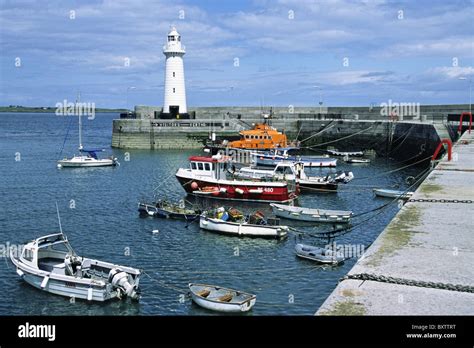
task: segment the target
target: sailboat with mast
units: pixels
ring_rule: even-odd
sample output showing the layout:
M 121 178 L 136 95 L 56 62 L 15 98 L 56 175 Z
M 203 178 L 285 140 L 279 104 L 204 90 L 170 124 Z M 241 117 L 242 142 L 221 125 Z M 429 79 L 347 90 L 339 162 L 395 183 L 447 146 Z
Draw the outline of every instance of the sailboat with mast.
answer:
M 57 162 L 57 168 L 68 167 L 93 167 L 114 166 L 119 165 L 118 159 L 111 156 L 108 158 L 99 158 L 96 153 L 104 151 L 103 149 L 84 149 L 82 142 L 82 123 L 81 116 L 82 112 L 78 112 L 79 134 L 79 155 L 75 155 L 71 158 L 65 158 Z M 80 97 L 79 95 L 76 101 L 75 110 L 78 110 L 77 105 Z

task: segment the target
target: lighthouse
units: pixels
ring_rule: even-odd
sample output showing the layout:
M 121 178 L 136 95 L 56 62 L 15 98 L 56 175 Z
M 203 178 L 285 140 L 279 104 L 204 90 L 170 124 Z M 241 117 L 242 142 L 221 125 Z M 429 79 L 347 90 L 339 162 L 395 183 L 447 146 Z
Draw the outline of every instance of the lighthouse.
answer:
M 181 42 L 181 36 L 173 26 L 167 36 L 167 42 L 163 48 L 163 52 L 166 57 L 165 74 L 164 102 L 163 109 L 163 116 L 170 118 L 179 118 L 186 115 L 187 117 L 187 111 L 185 87 L 184 75 L 183 58 L 185 51 L 185 47 Z

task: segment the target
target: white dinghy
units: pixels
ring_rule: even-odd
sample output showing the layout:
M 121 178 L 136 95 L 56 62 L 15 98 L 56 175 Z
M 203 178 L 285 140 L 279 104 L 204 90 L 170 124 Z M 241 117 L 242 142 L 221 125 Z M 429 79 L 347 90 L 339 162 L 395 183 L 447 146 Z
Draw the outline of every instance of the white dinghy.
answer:
M 276 216 L 288 219 L 294 220 L 315 222 L 336 223 L 349 223 L 352 216 L 352 211 L 327 210 L 321 209 L 315 209 L 302 207 L 290 206 L 278 204 L 271 203 L 270 205 L 272 208 L 273 212 Z
M 232 289 L 211 285 L 190 283 L 189 287 L 192 299 L 196 304 L 204 308 L 215 311 L 233 313 L 249 311 L 254 305 L 256 301 L 256 295 Z
M 329 264 L 333 264 L 335 265 L 341 263 L 345 260 L 344 254 L 341 252 L 334 251 L 330 249 L 307 245 L 301 244 L 296 244 L 295 249 L 297 256 L 303 258 L 318 262 L 318 263 Z
M 16 268 L 17 274 L 27 283 L 37 288 L 53 294 L 74 298 L 100 302 L 116 298 L 124 298 L 128 297 L 134 300 L 139 300 L 140 296 L 139 283 L 141 272 L 137 269 L 78 256 L 74 251 L 63 233 L 45 235 L 26 244 L 19 250 L 10 249 L 10 259 Z
M 244 237 L 278 238 L 279 239 L 287 236 L 288 227 L 279 225 L 278 220 L 280 219 L 265 220 L 260 212 L 258 212 L 246 218 L 245 216 L 235 209 L 226 209 L 221 207 L 216 210 L 211 210 L 203 213 L 200 218 L 200 228 L 213 232 Z M 271 224 L 273 220 L 275 223 Z
M 385 189 L 373 189 L 374 194 L 377 196 L 387 198 L 392 198 L 409 199 L 415 193 L 413 192 L 409 192 L 397 190 Z
M 353 158 L 346 155 L 343 159 L 345 163 L 354 164 L 367 164 L 371 162 L 370 159 L 362 158 Z

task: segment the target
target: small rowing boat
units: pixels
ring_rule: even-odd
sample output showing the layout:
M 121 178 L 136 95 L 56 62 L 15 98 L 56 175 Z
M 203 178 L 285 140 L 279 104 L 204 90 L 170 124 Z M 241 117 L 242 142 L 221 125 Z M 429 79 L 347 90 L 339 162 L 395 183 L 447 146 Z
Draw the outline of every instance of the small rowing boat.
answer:
M 371 162 L 370 159 L 360 158 L 350 158 L 349 156 L 345 156 L 343 159 L 345 163 L 354 164 L 367 164 Z
M 335 223 L 349 223 L 352 215 L 352 211 L 325 210 L 321 209 L 314 209 L 302 207 L 289 206 L 285 205 L 271 203 L 270 206 L 271 206 L 274 214 L 279 217 L 293 220 L 306 221 L 316 222 Z
M 256 301 L 256 295 L 236 290 L 213 285 L 190 283 L 189 287 L 192 299 L 196 304 L 204 308 L 215 311 L 231 313 L 246 312 L 250 310 L 254 305 Z
M 197 219 L 201 213 L 201 211 L 196 209 L 187 209 L 183 201 L 180 201 L 178 204 L 165 201 L 166 200 L 159 200 L 161 201 L 154 202 L 150 204 L 146 203 L 138 203 L 138 210 L 140 215 L 156 217 L 163 218 L 180 219 L 189 220 Z
M 328 264 L 338 264 L 344 261 L 344 254 L 341 252 L 334 251 L 331 249 L 312 246 L 301 244 L 297 244 L 295 247 L 296 255 L 300 257 L 321 263 Z
M 261 212 L 257 212 L 254 214 L 246 217 L 240 212 L 234 208 L 225 209 L 223 206 L 217 209 L 208 211 L 203 213 L 200 218 L 200 228 L 213 232 L 224 234 L 246 237 L 279 238 L 283 238 L 287 236 L 288 226 L 279 226 L 279 219 L 265 219 L 263 214 Z
M 414 193 L 415 192 L 410 192 L 397 190 L 385 189 L 373 189 L 374 194 L 377 196 L 387 198 L 392 198 L 409 199 Z

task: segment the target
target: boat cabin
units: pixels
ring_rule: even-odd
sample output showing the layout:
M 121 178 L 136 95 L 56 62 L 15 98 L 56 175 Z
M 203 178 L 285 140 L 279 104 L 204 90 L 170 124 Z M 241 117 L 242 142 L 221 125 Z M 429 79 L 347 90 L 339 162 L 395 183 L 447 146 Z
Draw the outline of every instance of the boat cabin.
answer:
M 269 177 L 286 178 L 292 180 L 295 178 L 306 179 L 307 177 L 304 171 L 304 163 L 300 162 L 280 161 L 282 162 L 277 163 L 273 170 L 263 169 L 260 167 L 256 167 L 254 166 L 240 169 L 240 174 L 252 178 L 262 178 Z
M 23 248 L 22 252 L 20 256 L 20 261 L 26 265 L 39 270 L 65 275 L 74 275 L 77 271 L 81 261 L 75 258 L 75 254 L 67 239 L 67 238 L 61 233 L 44 236 L 26 244 Z
M 197 156 L 193 156 L 189 157 L 190 167 L 190 171 L 195 175 L 201 177 L 213 178 L 218 180 L 221 179 L 226 179 L 227 175 L 227 170 L 231 168 L 233 164 L 229 162 L 229 157 L 216 155 L 211 157 Z

